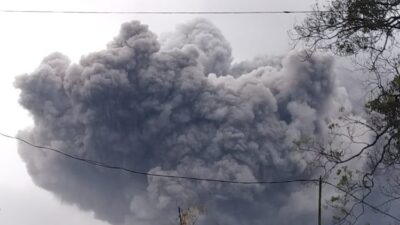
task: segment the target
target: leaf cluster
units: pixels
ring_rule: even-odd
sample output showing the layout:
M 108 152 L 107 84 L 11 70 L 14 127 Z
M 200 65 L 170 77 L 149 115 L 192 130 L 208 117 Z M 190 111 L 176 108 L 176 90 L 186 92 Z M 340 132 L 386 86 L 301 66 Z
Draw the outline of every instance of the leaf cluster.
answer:
M 334 0 L 323 6 L 317 4 L 311 14 L 307 16 L 303 23 L 294 27 L 295 33 L 295 39 L 305 41 L 307 49 L 314 51 L 317 49 L 325 49 L 333 52 L 339 55 L 353 55 L 363 51 L 368 51 L 377 54 L 386 48 L 388 43 L 384 42 L 395 42 L 394 35 L 400 27 L 400 13 L 399 15 L 400 0 Z
M 325 50 L 340 56 L 357 56 L 356 62 L 358 66 L 376 76 L 376 80 L 370 80 L 372 87 L 370 98 L 365 106 L 369 116 L 366 121 L 355 118 L 351 115 L 345 115 L 339 119 L 339 123 L 332 123 L 327 126 L 332 140 L 328 143 L 322 143 L 315 141 L 300 142 L 296 143 L 299 149 L 314 153 L 327 173 L 337 171 L 335 175 L 339 180 L 337 185 L 364 199 L 368 198 L 371 192 L 378 189 L 375 185 L 375 181 L 380 174 L 384 174 L 390 181 L 384 182 L 387 186 L 379 188 L 384 190 L 383 195 L 387 197 L 382 206 L 392 201 L 400 199 L 400 73 L 400 48 L 398 32 L 400 28 L 400 0 L 330 0 L 324 5 L 316 4 L 312 13 L 307 16 L 303 23 L 294 27 L 294 39 L 296 44 L 303 44 L 308 54 L 312 54 L 318 50 Z M 349 202 L 345 196 L 333 196 L 330 202 L 332 206 L 340 211 L 337 222 L 344 222 L 357 210 L 355 206 L 360 206 L 355 220 L 349 223 L 354 223 L 364 211 L 362 202 Z M 337 169 L 340 165 L 344 166 L 361 160 L 368 163 L 357 176 L 351 176 L 348 170 Z M 390 176 L 386 175 L 389 173 L 396 175 Z M 368 135 L 369 141 L 364 140 Z
M 390 147 L 387 152 L 383 161 L 387 164 L 400 164 L 400 131 L 399 133 L 400 125 L 400 75 L 396 75 L 389 83 L 384 89 L 381 89 L 381 93 L 373 99 L 368 102 L 366 106 L 369 111 L 378 113 L 382 116 L 382 120 L 371 121 L 375 123 L 374 126 L 379 128 L 384 127 L 387 129 L 387 134 L 386 141 L 390 143 Z

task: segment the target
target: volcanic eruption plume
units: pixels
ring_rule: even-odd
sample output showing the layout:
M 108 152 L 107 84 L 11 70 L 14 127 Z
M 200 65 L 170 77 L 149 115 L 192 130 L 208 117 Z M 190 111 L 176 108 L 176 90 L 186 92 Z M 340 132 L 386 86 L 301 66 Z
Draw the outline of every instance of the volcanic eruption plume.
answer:
M 293 52 L 283 57 L 258 58 L 234 64 L 230 46 L 219 30 L 206 20 L 198 19 L 180 26 L 161 41 L 144 25 L 136 21 L 123 24 L 119 34 L 104 50 L 92 53 L 82 58 L 79 63 L 71 63 L 67 57 L 59 53 L 54 53 L 46 57 L 33 73 L 17 77 L 15 86 L 21 90 L 20 102 L 33 116 L 35 127 L 21 131 L 19 135 L 35 143 L 59 149 L 75 156 L 145 172 L 238 181 L 278 180 L 296 178 L 312 178 L 314 174 L 306 169 L 308 161 L 307 155 L 294 150 L 293 141 L 309 136 L 322 137 L 326 134 L 326 123 L 342 105 L 349 105 L 346 91 L 338 86 L 333 71 L 333 60 L 330 56 L 317 55 L 306 61 L 298 57 L 299 53 Z M 294 220 L 301 224 L 308 224 L 315 214 L 315 187 L 297 184 L 283 185 L 236 185 L 211 182 L 140 176 L 90 165 L 64 158 L 54 153 L 35 150 L 29 146 L 21 144 L 18 149 L 36 185 L 52 192 L 63 201 L 93 212 L 97 218 L 115 225 L 130 224 L 142 225 L 165 224 L 176 224 L 177 207 L 203 206 L 206 210 L 199 224 L 291 224 Z

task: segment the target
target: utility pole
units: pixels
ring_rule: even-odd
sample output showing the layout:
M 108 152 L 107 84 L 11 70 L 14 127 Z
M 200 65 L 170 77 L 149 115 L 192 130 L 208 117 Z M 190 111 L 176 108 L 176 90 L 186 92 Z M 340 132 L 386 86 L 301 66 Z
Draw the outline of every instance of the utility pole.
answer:
M 178 206 L 178 211 L 179 221 L 179 225 L 183 225 L 182 217 L 181 212 L 180 206 L 179 208 Z
M 321 208 L 322 210 L 321 206 L 322 192 L 322 178 L 320 175 L 319 182 L 319 191 L 318 206 L 318 225 L 322 225 L 321 218 Z

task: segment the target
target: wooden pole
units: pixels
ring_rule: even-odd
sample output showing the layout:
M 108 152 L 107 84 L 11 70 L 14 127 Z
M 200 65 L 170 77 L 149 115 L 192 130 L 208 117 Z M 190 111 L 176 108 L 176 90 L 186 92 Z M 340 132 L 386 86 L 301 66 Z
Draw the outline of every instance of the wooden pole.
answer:
M 178 212 L 179 220 L 179 225 L 182 225 L 183 223 L 181 214 L 181 210 L 179 206 L 178 208 Z
M 318 206 L 318 225 L 322 225 L 321 216 L 322 211 L 321 213 L 322 206 L 321 208 L 322 191 L 322 178 L 320 175 L 319 182 L 319 191 Z

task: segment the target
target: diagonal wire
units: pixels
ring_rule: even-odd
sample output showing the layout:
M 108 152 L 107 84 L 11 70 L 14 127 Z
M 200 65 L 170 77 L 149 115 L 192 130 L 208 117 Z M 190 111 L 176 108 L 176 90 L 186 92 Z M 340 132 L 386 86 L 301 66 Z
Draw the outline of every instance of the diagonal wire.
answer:
M 378 212 L 391 218 L 396 221 L 400 222 L 400 218 L 397 217 L 386 212 L 371 204 L 349 192 L 342 188 L 327 181 L 322 181 L 322 182 L 335 188 L 347 194 L 355 199 L 360 202 L 372 209 Z
M 119 166 L 110 165 L 98 161 L 81 158 L 64 152 L 60 150 L 53 148 L 37 145 L 30 142 L 22 138 L 9 135 L 0 132 L 0 135 L 7 138 L 14 139 L 33 147 L 54 152 L 71 159 L 83 162 L 92 165 L 109 169 L 120 170 L 131 173 L 153 177 L 157 177 L 175 179 L 182 179 L 200 181 L 214 182 L 234 184 L 284 184 L 301 182 L 305 183 L 312 182 L 316 183 L 320 179 L 293 179 L 289 180 L 267 181 L 238 181 L 218 179 L 205 178 L 185 176 L 171 175 L 160 174 L 138 171 Z M 327 181 L 322 181 L 323 183 L 331 186 L 349 195 L 360 202 L 374 210 L 395 220 L 400 222 L 400 218 L 397 217 L 390 214 L 367 202 L 363 199 L 359 198 L 353 194 Z
M 290 179 L 286 180 L 266 181 L 240 181 L 219 179 L 207 178 L 195 177 L 174 175 L 170 175 L 153 173 L 140 171 L 135 170 L 115 165 L 111 165 L 101 162 L 93 160 L 81 158 L 54 148 L 43 146 L 37 145 L 26 140 L 22 138 L 5 134 L 4 133 L 0 133 L 1 136 L 8 138 L 17 140 L 30 146 L 34 147 L 38 149 L 47 150 L 61 155 L 68 158 L 99 167 L 123 171 L 134 174 L 142 175 L 152 177 L 157 177 L 175 179 L 182 179 L 198 181 L 214 182 L 234 184 L 281 184 L 296 183 L 300 182 L 304 183 L 313 182 L 318 182 L 318 179 Z

